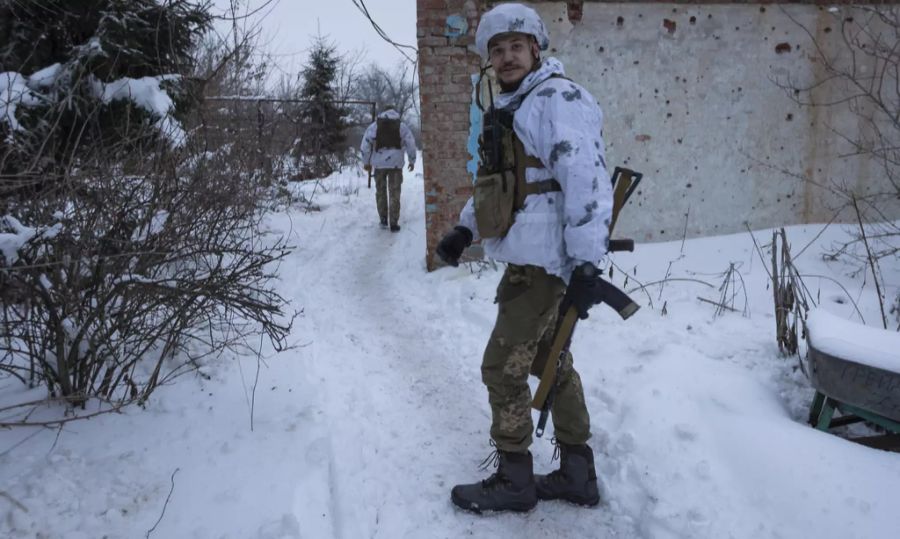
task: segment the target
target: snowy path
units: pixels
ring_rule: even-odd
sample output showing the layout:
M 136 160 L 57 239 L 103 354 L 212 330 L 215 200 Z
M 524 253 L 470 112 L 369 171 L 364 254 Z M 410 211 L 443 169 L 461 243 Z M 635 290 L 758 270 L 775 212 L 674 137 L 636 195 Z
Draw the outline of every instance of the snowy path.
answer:
M 456 511 L 448 502 L 451 485 L 483 477 L 476 465 L 489 453 L 487 430 L 489 419 L 479 368 L 481 352 L 495 314 L 491 296 L 479 297 L 465 286 L 470 273 L 462 268 L 451 275 L 429 275 L 424 272 L 424 246 L 421 185 L 408 176 L 403 193 L 403 230 L 396 235 L 377 229 L 373 202 L 342 208 L 331 207 L 310 219 L 323 218 L 321 234 L 303 249 L 322 254 L 308 280 L 298 277 L 292 297 L 306 297 L 309 305 L 325 305 L 341 296 L 339 309 L 311 310 L 300 330 L 315 336 L 308 351 L 313 359 L 313 379 L 331 390 L 324 398 L 326 416 L 335 420 L 328 428 L 328 443 L 340 462 L 330 462 L 334 519 L 322 528 L 323 533 L 337 537 L 421 537 L 423 528 L 433 537 L 454 537 L 464 533 L 506 535 L 517 529 L 516 536 L 557 537 L 572 525 L 567 521 L 578 511 L 561 505 L 555 515 L 538 514 L 480 519 Z M 608 517 L 598 512 L 589 527 L 596 531 Z M 351 217 L 339 224 L 327 221 L 346 211 Z M 496 284 L 493 272 L 484 279 L 488 289 Z M 360 197 L 373 197 L 370 191 L 360 190 Z M 339 227 L 338 231 L 327 231 L 325 227 Z
M 673 274 L 708 281 L 714 287 L 678 282 L 633 295 L 645 308 L 625 324 L 609 310 L 597 309 L 578 328 L 572 350 L 585 386 L 605 503 L 594 510 L 544 502 L 529 514 L 478 517 L 453 509 L 448 496 L 452 485 L 485 477 L 476 467 L 488 453 L 489 409 L 478 366 L 495 314 L 493 295 L 500 273 L 489 269 L 474 275 L 465 267 L 426 273 L 422 177 L 405 172 L 400 233 L 378 229 L 373 190 L 365 189 L 365 179 L 351 174 L 328 179 L 314 199 L 323 209 L 307 213 L 299 206 L 272 216 L 272 227 L 290 235 L 297 248 L 282 265 L 280 291 L 302 312 L 292 336 L 297 348 L 266 359 L 260 371 L 250 428 L 251 387 L 256 377 L 257 358 L 228 358 L 208 366 L 209 379 L 188 377 L 157 392 L 146 408 L 69 424 L 56 440 L 56 431 L 0 431 L 0 537 L 143 537 L 159 518 L 170 489 L 172 497 L 152 537 L 231 538 L 341 538 L 499 537 L 748 538 L 890 538 L 900 526 L 900 455 L 871 450 L 816 431 L 802 423 L 812 392 L 794 360 L 776 357 L 766 277 L 746 235 L 687 241 L 682 258 L 680 242 L 640 246 L 635 254 L 616 255 L 619 266 L 645 282 L 661 279 L 671 260 Z M 732 312 L 717 318 L 696 296 L 717 299 L 721 271 L 735 261 L 747 283 L 748 318 Z M 841 265 L 826 265 L 811 248 L 800 262 L 809 271 L 838 279 L 855 292 L 860 286 Z M 537 472 L 550 471 L 552 446 L 546 438 L 532 445 Z M 849 314 L 838 290 L 823 279 L 821 297 L 837 314 Z M 817 227 L 793 227 L 788 233 L 801 245 L 818 233 Z M 0 380 L 0 397 L 15 398 L 29 393 Z M 894 290 L 900 285 L 900 266 L 884 268 Z M 875 300 L 864 294 L 860 308 L 871 315 Z M 822 245 L 834 239 L 838 229 L 821 236 Z

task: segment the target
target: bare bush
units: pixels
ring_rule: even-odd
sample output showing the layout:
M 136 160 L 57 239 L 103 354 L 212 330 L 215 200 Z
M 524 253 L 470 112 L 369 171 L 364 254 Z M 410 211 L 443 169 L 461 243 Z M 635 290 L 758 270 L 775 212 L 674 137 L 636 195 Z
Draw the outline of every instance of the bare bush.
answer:
M 73 58 L 30 73 L 21 68 L 6 106 L 5 136 L 0 141 L 0 186 L 0 310 L 4 322 L 0 334 L 0 375 L 14 377 L 29 385 L 45 385 L 50 397 L 73 406 L 95 399 L 115 405 L 144 401 L 161 384 L 200 365 L 205 358 L 253 350 L 267 337 L 275 351 L 285 349 L 293 318 L 273 286 L 279 263 L 289 252 L 284 239 L 268 234 L 262 221 L 278 187 L 272 167 L 260 166 L 259 148 L 250 137 L 225 144 L 211 143 L 197 123 L 180 121 L 189 116 L 189 105 L 202 101 L 203 84 L 187 76 L 194 69 L 192 61 L 143 65 L 142 78 L 134 78 L 115 63 L 115 34 L 104 17 L 90 19 L 90 11 L 71 16 L 98 33 L 86 43 L 103 42 L 83 55 L 76 46 Z M 145 0 L 134 4 L 114 2 L 121 10 L 135 6 L 152 15 L 161 13 L 192 29 L 192 40 L 209 18 L 203 9 L 188 2 L 163 3 Z M 141 57 L 154 62 L 161 52 L 153 38 L 141 39 Z M 178 43 L 180 59 L 191 43 L 183 40 Z M 181 74 L 164 71 L 181 68 Z
M 143 401 L 161 383 L 196 365 L 204 357 L 247 348 L 247 337 L 264 333 L 277 350 L 284 349 L 292 321 L 281 319 L 285 300 L 270 287 L 278 261 L 288 253 L 283 240 L 268 238 L 261 229 L 265 183 L 258 172 L 241 167 L 226 153 L 190 154 L 155 153 L 148 169 L 133 174 L 106 163 L 95 163 L 61 179 L 63 187 L 42 198 L 35 221 L 53 224 L 28 235 L 12 260 L 7 259 L 0 277 L 0 287 L 4 292 L 0 369 L 28 382 L 45 384 L 51 394 L 79 402 L 97 396 L 109 401 Z M 9 232 L 22 234 L 28 223 L 14 223 L 9 216 L 2 223 Z
M 894 4 L 833 7 L 824 17 L 831 17 L 831 26 L 840 30 L 827 38 L 814 28 L 808 28 L 795 19 L 795 23 L 805 31 L 812 45 L 811 60 L 816 68 L 813 81 L 803 86 L 794 80 L 781 85 L 798 104 L 827 110 L 831 117 L 853 118 L 830 128 L 843 149 L 841 160 L 856 160 L 876 165 L 863 183 L 853 178 L 834 178 L 817 186 L 837 195 L 840 206 L 835 209 L 835 215 L 846 215 L 858 225 L 850 240 L 837 243 L 826 256 L 832 259 L 843 258 L 856 263 L 859 273 L 871 272 L 881 308 L 882 322 L 887 328 L 886 295 L 878 262 L 887 258 L 896 258 L 900 252 L 900 228 L 894 220 L 900 209 L 900 45 L 900 7 Z

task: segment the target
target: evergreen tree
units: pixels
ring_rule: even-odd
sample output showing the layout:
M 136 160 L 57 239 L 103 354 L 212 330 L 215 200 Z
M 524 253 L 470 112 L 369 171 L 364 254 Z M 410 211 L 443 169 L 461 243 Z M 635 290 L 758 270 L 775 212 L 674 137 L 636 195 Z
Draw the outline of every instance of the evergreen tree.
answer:
M 136 144 L 151 142 L 162 130 L 181 131 L 177 123 L 165 117 L 184 108 L 187 103 L 183 76 L 190 74 L 192 67 L 192 48 L 209 26 L 211 20 L 207 4 L 183 0 L 0 0 L 0 95 L 7 94 L 0 104 L 0 131 L 0 174 L 59 172 L 78 163 L 81 158 L 99 148 L 121 147 L 123 157 Z M 156 125 L 159 130 L 145 129 L 149 125 Z
M 334 46 L 325 41 L 321 36 L 314 41 L 309 59 L 302 72 L 303 82 L 300 97 L 303 101 L 299 107 L 299 119 L 302 125 L 302 138 L 298 151 L 302 168 L 306 169 L 303 175 L 309 177 L 321 177 L 330 174 L 336 167 L 341 155 L 345 151 L 346 135 L 346 128 L 348 112 L 344 106 L 335 100 L 338 71 L 341 60 Z

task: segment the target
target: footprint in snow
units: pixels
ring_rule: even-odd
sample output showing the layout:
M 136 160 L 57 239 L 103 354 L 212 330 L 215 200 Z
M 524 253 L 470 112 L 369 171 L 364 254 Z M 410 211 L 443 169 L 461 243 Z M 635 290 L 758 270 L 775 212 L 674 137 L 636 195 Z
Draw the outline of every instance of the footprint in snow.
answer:
M 676 436 L 679 440 L 685 441 L 692 442 L 696 440 L 698 436 L 697 432 L 689 425 L 683 423 L 674 425 L 673 429 Z

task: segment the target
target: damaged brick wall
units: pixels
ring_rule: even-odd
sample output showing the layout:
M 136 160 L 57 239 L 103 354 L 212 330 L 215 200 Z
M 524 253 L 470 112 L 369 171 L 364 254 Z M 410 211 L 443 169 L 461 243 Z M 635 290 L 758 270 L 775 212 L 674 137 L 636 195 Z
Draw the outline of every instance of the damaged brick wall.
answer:
M 419 55 L 419 67 L 425 204 L 427 264 L 429 270 L 434 269 L 438 262 L 433 255 L 437 243 L 444 233 L 457 223 L 458 213 L 471 193 L 472 181 L 466 170 L 469 154 L 466 143 L 469 136 L 469 118 L 472 92 L 471 75 L 480 70 L 480 58 L 473 50 L 475 29 L 482 10 L 476 0 L 417 0 L 417 32 Z

